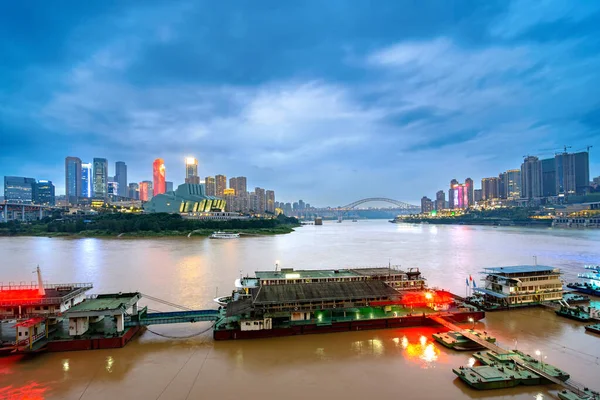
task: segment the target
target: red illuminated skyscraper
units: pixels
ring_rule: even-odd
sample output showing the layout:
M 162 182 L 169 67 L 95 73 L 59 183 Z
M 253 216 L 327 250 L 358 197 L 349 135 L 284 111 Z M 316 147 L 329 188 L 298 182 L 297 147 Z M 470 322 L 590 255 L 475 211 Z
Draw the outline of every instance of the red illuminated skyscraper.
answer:
M 166 174 L 165 169 L 164 160 L 158 157 L 153 164 L 153 195 L 155 196 L 159 194 L 162 194 L 166 192 Z

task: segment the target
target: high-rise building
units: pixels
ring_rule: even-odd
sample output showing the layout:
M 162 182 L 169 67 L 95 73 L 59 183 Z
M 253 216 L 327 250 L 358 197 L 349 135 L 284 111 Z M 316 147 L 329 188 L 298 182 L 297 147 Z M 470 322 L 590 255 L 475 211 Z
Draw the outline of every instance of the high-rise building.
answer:
M 206 177 L 205 180 L 205 192 L 207 196 L 216 196 L 216 189 L 215 178 L 213 177 Z
M 466 178 L 465 183 L 465 187 L 467 198 L 467 202 L 468 206 L 472 206 L 474 203 L 474 191 L 473 180 L 470 178 Z
M 122 161 L 117 161 L 115 164 L 115 172 L 114 181 L 118 183 L 118 195 L 122 197 L 128 197 L 127 167 L 126 163 Z
M 506 172 L 504 172 L 499 174 L 498 179 L 499 179 L 498 184 L 498 198 L 501 199 L 507 199 L 507 181 L 508 177 Z
M 229 188 L 234 189 L 237 195 L 237 178 L 235 177 L 233 177 L 229 179 Z
M 140 199 L 139 194 L 139 184 L 137 183 L 130 183 L 128 186 L 128 197 L 131 199 L 135 200 L 139 200 Z
M 10 176 L 4 176 L 4 200 L 10 203 L 14 203 L 31 204 L 34 200 L 34 187 L 37 181 L 33 178 Z
M 589 156 L 588 152 L 569 153 L 564 152 L 555 156 L 557 191 L 558 195 L 586 195 L 589 191 Z
M 166 192 L 166 171 L 164 161 L 162 158 L 156 158 L 153 163 L 153 195 L 155 196 L 159 194 L 162 194 Z
M 270 213 L 275 213 L 275 192 L 272 190 L 266 190 L 266 211 Z
M 153 182 L 151 181 L 141 181 L 139 185 L 139 200 L 144 201 L 149 201 L 153 196 Z
M 173 182 L 169 181 L 167 181 L 165 182 L 166 192 L 170 192 L 173 191 Z
M 432 210 L 433 212 L 433 201 L 427 197 L 425 196 L 423 196 L 421 200 L 421 213 L 425 214 L 426 213 L 430 213 Z
M 33 195 L 33 199 L 34 203 L 38 204 L 47 205 L 55 205 L 55 187 L 51 181 L 45 180 L 39 180 L 34 186 Z
M 450 183 L 449 194 L 448 192 L 449 200 L 449 208 L 452 209 L 457 208 L 459 207 L 455 207 L 454 201 L 455 197 L 455 192 L 454 194 L 455 186 L 459 185 L 458 184 L 458 182 L 456 179 L 452 179 Z
M 500 179 L 497 177 L 492 177 L 488 178 L 483 178 L 481 183 L 482 191 L 482 200 L 490 200 L 499 198 L 499 183 Z
M 77 157 L 69 157 L 71 156 L 65 158 L 65 193 L 68 203 L 73 204 L 77 204 L 79 199 L 82 195 L 82 161 Z
M 256 203 L 256 207 L 255 211 L 259 213 L 264 213 L 266 210 L 266 196 L 265 189 L 257 187 L 256 187 L 254 192 L 257 198 Z
M 185 183 L 198 184 L 200 183 L 198 172 L 198 160 L 193 157 L 187 157 L 185 161 L 186 161 L 186 170 Z
M 483 197 L 482 189 L 475 189 L 474 192 L 474 200 L 476 203 L 480 201 L 482 201 Z
M 89 198 L 93 197 L 93 184 L 92 163 L 81 163 L 81 198 Z
M 218 197 L 223 197 L 224 193 L 224 191 L 227 187 L 227 180 L 226 176 L 222 175 L 216 175 L 215 178 L 216 194 L 214 194 Z
M 229 187 L 235 189 L 236 195 L 238 197 L 243 197 L 247 195 L 247 182 L 246 177 L 234 177 L 229 179 Z
M 501 173 L 502 178 L 499 183 L 499 191 L 501 195 L 500 198 L 504 198 L 510 200 L 515 200 L 520 198 L 521 176 L 521 171 L 518 169 L 511 169 L 513 170 L 508 170 L 502 174 Z M 504 197 L 501 197 L 503 193 Z
M 445 197 L 445 193 L 443 190 L 439 190 L 436 194 L 435 209 L 439 211 L 444 209 L 446 200 Z
M 104 158 L 93 158 L 93 194 L 95 198 L 99 198 L 106 199 L 108 194 L 108 161 Z
M 521 166 L 521 198 L 532 199 L 542 197 L 542 164 L 536 156 L 527 156 Z
M 556 164 L 556 158 L 550 158 L 541 160 L 542 168 L 542 197 L 551 197 L 557 195 L 557 187 Z

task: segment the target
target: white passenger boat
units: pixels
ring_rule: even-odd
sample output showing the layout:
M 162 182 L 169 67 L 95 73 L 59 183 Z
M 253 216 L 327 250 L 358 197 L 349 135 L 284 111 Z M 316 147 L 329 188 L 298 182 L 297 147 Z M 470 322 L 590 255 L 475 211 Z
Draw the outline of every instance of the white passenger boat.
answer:
M 239 238 L 241 234 L 237 233 L 222 232 L 218 231 L 220 232 L 213 232 L 209 237 L 209 238 L 214 239 L 232 239 Z

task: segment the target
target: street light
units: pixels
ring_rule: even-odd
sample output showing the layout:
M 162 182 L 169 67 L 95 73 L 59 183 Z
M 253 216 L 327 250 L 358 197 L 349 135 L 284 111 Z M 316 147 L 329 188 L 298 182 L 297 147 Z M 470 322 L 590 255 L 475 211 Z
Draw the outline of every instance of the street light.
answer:
M 542 370 L 543 368 L 542 352 L 540 350 L 536 350 L 535 353 L 539 358 L 539 360 Z
M 472 329 L 473 331 L 475 326 L 475 322 L 474 318 L 470 317 L 469 316 L 468 321 L 472 323 L 471 331 Z

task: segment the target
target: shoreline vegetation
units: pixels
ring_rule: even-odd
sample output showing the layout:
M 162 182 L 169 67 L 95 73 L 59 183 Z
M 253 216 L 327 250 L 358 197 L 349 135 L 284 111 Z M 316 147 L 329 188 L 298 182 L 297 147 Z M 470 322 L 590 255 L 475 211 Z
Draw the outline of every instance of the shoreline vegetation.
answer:
M 91 237 L 114 238 L 178 237 L 207 237 L 215 231 L 232 232 L 238 233 L 242 236 L 258 236 L 284 234 L 293 232 L 295 228 L 301 226 L 296 218 L 280 215 L 273 218 L 253 218 L 242 220 L 198 220 L 186 219 L 177 214 L 158 213 L 152 214 L 105 213 L 93 216 L 81 216 L 47 217 L 41 220 L 28 222 L 12 221 L 0 224 L 0 236 L 68 237 L 73 238 L 86 238 Z
M 553 220 L 546 215 L 541 215 L 539 209 L 517 208 L 505 208 L 502 209 L 471 211 L 464 214 L 453 216 L 442 216 L 438 217 L 428 216 L 409 216 L 397 218 L 392 222 L 401 223 L 410 223 L 417 224 L 421 223 L 436 224 L 499 226 L 543 227 L 551 227 Z

